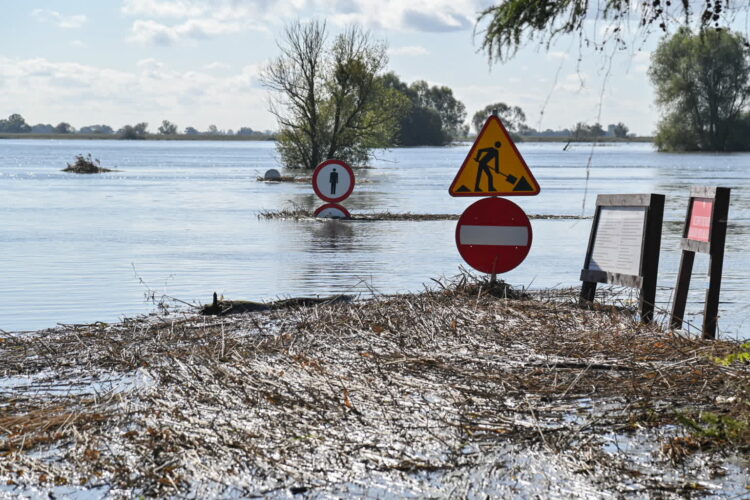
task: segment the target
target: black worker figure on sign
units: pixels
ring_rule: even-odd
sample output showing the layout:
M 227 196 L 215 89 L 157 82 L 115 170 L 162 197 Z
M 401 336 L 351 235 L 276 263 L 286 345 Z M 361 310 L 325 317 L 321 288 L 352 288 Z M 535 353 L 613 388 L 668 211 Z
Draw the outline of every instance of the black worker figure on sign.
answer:
M 488 192 L 497 191 L 493 182 L 493 175 L 490 168 L 490 164 L 494 161 L 494 169 L 495 173 L 504 176 L 509 183 L 514 184 L 516 180 L 515 176 L 502 174 L 499 169 L 500 157 L 500 151 L 501 143 L 497 140 L 493 147 L 483 148 L 478 150 L 474 160 L 479 163 L 475 184 L 475 192 L 481 192 L 480 185 L 481 179 L 483 174 L 487 176 L 488 180 Z
M 335 166 L 329 176 L 329 180 L 331 187 L 331 194 L 334 195 L 336 194 L 336 186 L 338 182 L 339 176 Z

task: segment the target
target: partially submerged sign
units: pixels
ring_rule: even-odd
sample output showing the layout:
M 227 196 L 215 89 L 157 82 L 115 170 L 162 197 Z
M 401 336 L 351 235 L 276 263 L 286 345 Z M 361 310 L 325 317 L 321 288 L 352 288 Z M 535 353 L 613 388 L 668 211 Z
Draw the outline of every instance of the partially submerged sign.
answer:
M 656 194 L 634 194 L 632 195 L 598 195 L 596 205 L 596 209 L 586 256 L 580 279 L 582 280 L 581 298 L 582 302 L 593 302 L 597 283 L 615 284 L 640 289 L 639 308 L 642 322 L 649 322 L 653 319 L 664 204 L 664 195 Z
M 346 208 L 338 204 L 333 203 L 329 203 L 323 205 L 317 209 L 314 213 L 314 217 L 321 218 L 346 219 L 352 218 L 350 214 Z
M 507 131 L 498 117 L 493 115 L 488 118 L 449 188 L 450 195 L 455 197 L 466 196 L 483 197 L 498 196 L 530 196 L 539 194 L 540 187 Z
M 703 338 L 715 338 L 718 318 L 718 307 L 719 301 L 730 195 L 730 187 L 710 187 L 692 186 L 681 243 L 682 251 L 681 262 L 674 294 L 674 301 L 671 317 L 671 327 L 681 328 L 683 321 L 695 253 L 704 253 L 709 255 L 709 284 L 706 294 L 702 332 Z
M 528 255 L 532 242 L 532 229 L 528 218 L 522 209 L 511 201 L 500 198 L 487 198 L 478 201 L 467 208 L 459 219 L 456 229 L 456 242 L 459 252 L 464 260 L 475 269 L 485 273 L 494 274 L 507 272 L 518 266 Z
M 335 159 L 331 159 L 323 162 L 317 166 L 313 173 L 312 180 L 313 188 L 317 196 L 328 202 L 337 203 L 347 199 L 354 189 L 355 181 L 354 173 L 351 167 L 344 161 Z

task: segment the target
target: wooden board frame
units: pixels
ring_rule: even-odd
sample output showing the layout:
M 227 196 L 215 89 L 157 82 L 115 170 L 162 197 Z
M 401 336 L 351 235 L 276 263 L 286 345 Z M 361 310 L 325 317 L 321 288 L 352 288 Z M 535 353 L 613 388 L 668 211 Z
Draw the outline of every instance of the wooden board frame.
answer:
M 665 196 L 661 194 L 613 194 L 609 195 L 598 195 L 596 203 L 596 209 L 583 268 L 580 277 L 582 284 L 580 299 L 582 304 L 593 304 L 597 283 L 612 284 L 640 289 L 639 300 L 639 309 L 641 321 L 649 324 L 653 319 L 663 218 Z M 589 269 L 594 248 L 602 207 L 645 207 L 645 223 L 641 248 L 639 275 L 629 275 Z
M 690 189 L 690 194 L 681 244 L 682 253 L 675 291 L 670 323 L 672 328 L 677 329 L 682 327 L 688 292 L 694 263 L 695 253 L 704 253 L 709 255 L 709 286 L 706 292 L 702 330 L 702 337 L 706 339 L 715 339 L 718 319 L 718 311 L 728 217 L 731 187 L 694 186 Z M 693 240 L 687 238 L 689 230 L 694 201 L 699 198 L 712 199 L 713 203 L 709 236 L 709 242 Z

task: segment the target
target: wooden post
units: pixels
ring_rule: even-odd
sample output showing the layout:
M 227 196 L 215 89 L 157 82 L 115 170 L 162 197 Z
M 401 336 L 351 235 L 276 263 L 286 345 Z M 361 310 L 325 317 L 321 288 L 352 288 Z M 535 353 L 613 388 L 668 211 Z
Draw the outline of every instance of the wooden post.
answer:
M 589 306 L 594 302 L 597 285 L 597 282 L 584 280 L 582 283 L 581 291 L 579 297 L 579 304 L 583 306 Z M 584 264 L 584 269 L 587 269 L 590 263 L 590 259 L 593 252 L 593 248 L 597 230 L 597 224 L 600 214 L 601 207 L 597 204 L 593 222 L 591 227 L 590 236 L 587 248 L 586 256 Z
M 641 289 L 639 296 L 639 306 L 642 323 L 650 323 L 653 319 L 656 296 L 657 279 L 663 220 L 663 214 L 665 199 L 664 195 L 651 195 L 646 216 L 646 225 L 644 233 L 641 274 L 642 278 Z
M 676 287 L 674 293 L 674 300 L 670 324 L 672 329 L 679 329 L 682 327 L 687 298 L 693 267 L 695 252 L 686 250 L 682 250 L 681 258 Z
M 730 188 L 717 187 L 715 193 L 710 238 L 709 288 L 706 292 L 703 326 L 703 338 L 714 339 L 716 335 L 716 331 L 723 264 L 728 215 L 730 192 Z

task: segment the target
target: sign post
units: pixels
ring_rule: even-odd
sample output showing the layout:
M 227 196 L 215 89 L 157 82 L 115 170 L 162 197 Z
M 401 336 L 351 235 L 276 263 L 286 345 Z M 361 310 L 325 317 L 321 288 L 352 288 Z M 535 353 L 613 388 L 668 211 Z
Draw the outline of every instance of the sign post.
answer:
M 706 293 L 702 331 L 703 338 L 714 339 L 716 334 L 719 301 L 730 195 L 730 188 L 692 186 L 681 243 L 682 252 L 675 292 L 670 324 L 672 328 L 678 329 L 682 327 L 694 260 L 696 252 L 709 254 L 709 286 Z
M 495 284 L 497 274 L 509 271 L 519 265 L 527 256 L 531 246 L 532 237 L 531 225 L 524 211 L 514 203 L 496 196 L 532 196 L 540 194 L 540 186 L 497 115 L 497 110 L 493 110 L 479 133 L 449 188 L 449 195 L 456 197 L 486 197 L 467 208 L 459 219 L 456 229 L 456 243 L 460 254 L 469 265 L 478 270 L 490 274 L 490 286 Z
M 634 194 L 632 195 L 598 195 L 596 203 L 596 210 L 593 222 L 586 256 L 580 278 L 582 282 L 580 297 L 582 303 L 590 303 L 594 301 L 597 283 L 613 284 L 640 289 L 639 300 L 639 309 L 641 321 L 649 324 L 653 319 L 665 195 L 657 194 Z

